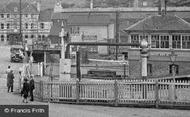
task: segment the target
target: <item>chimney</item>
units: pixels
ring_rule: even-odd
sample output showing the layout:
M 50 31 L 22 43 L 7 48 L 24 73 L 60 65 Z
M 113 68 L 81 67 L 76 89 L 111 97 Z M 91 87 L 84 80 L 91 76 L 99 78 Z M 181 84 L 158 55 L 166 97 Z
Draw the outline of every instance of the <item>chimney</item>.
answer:
M 62 9 L 61 1 L 59 0 L 57 0 L 54 7 L 54 12 L 62 12 L 63 8 Z
M 91 0 L 90 3 L 90 9 L 93 9 L 93 0 Z
M 36 3 L 37 7 L 37 9 L 40 13 L 41 8 L 40 10 L 41 4 L 41 0 Z
M 161 15 L 166 15 L 167 7 L 166 9 L 166 4 L 167 0 L 159 0 L 158 9 L 158 14 Z
M 138 8 L 139 5 L 137 4 L 139 4 L 139 0 L 134 0 L 133 7 Z

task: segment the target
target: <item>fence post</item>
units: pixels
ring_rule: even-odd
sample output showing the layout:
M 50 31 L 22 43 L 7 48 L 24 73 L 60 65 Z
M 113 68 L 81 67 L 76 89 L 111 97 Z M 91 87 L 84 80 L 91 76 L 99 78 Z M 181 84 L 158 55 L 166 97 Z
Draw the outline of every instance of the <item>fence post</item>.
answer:
M 43 81 L 40 81 L 40 96 L 42 102 L 43 100 Z
M 115 101 L 114 106 L 118 106 L 118 85 L 117 80 L 115 80 L 114 85 L 114 95 Z
M 79 92 L 80 88 L 80 85 L 78 79 L 76 82 L 76 102 L 78 105 L 80 98 L 80 90 Z
M 156 80 L 155 83 L 155 105 L 157 109 L 159 106 L 159 87 L 158 80 Z
M 50 94 L 50 83 L 48 81 L 47 85 L 48 95 L 48 102 L 52 101 L 49 99 L 51 99 Z

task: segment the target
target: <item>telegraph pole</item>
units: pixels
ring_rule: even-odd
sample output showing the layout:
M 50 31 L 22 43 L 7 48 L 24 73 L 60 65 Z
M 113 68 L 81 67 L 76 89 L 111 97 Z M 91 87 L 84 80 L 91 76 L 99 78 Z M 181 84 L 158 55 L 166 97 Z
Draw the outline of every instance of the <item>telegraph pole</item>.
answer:
M 116 23 L 115 21 L 116 25 L 116 29 L 115 31 L 116 39 L 116 43 L 119 43 L 119 13 L 121 12 L 117 11 L 116 12 Z M 116 46 L 116 60 L 118 60 L 118 52 L 119 46 Z
M 20 9 L 22 9 L 21 5 L 22 1 L 20 0 L 19 1 L 19 8 L 20 6 L 19 15 L 19 20 L 20 28 L 19 32 L 20 30 L 19 35 L 21 36 L 19 36 L 22 42 L 22 46 L 24 47 L 24 41 L 22 37 L 22 10 Z

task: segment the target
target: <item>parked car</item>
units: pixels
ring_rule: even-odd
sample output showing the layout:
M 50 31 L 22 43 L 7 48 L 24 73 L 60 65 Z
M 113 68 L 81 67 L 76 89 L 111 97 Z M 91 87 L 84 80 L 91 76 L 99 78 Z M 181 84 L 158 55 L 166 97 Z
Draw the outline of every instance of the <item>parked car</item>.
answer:
M 22 46 L 20 45 L 13 45 L 15 46 L 11 46 L 10 51 L 11 55 L 10 53 L 10 61 L 13 62 L 22 62 L 24 58 L 23 56 L 23 52 L 24 50 Z

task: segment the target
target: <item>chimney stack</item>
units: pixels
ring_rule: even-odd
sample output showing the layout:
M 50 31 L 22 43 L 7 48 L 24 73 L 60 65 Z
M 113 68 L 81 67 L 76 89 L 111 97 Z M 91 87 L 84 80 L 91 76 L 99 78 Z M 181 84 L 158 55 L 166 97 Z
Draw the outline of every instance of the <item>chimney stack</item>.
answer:
M 39 1 L 37 1 L 36 5 L 37 3 L 37 9 L 40 13 L 41 8 L 40 10 L 41 4 L 41 0 Z
M 166 4 L 167 0 L 159 0 L 158 10 L 158 14 L 161 15 L 166 15 L 167 7 L 166 9 Z
M 134 1 L 133 5 L 134 3 L 133 7 L 138 8 L 139 4 L 138 6 L 139 2 L 139 0 L 134 0 Z
M 93 9 L 93 0 L 91 0 L 90 3 L 90 9 Z

